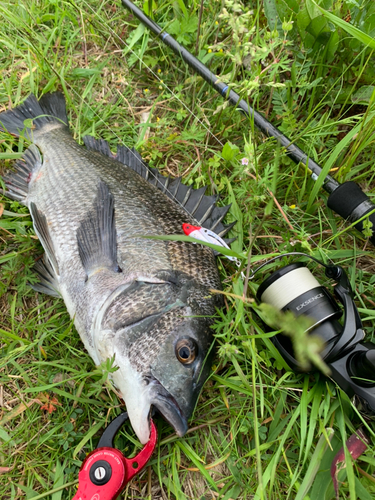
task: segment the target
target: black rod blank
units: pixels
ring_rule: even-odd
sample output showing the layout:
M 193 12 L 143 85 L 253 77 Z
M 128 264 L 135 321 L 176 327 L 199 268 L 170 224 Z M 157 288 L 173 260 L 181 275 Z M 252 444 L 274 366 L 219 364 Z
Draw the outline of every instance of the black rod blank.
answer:
M 212 87 L 223 97 L 253 119 L 256 126 L 262 133 L 268 137 L 274 137 L 286 150 L 289 157 L 297 164 L 301 163 L 307 166 L 314 175 L 315 180 L 322 171 L 322 167 L 297 146 L 278 129 L 259 113 L 252 108 L 233 90 L 229 90 L 228 85 L 219 81 L 217 76 L 212 73 L 209 69 L 156 23 L 152 20 L 129 0 L 122 0 L 123 5 L 127 8 L 148 28 L 155 34 L 193 69 Z M 333 192 L 340 184 L 327 174 L 322 187 L 329 193 Z
M 322 167 L 297 146 L 290 141 L 282 132 L 259 113 L 248 105 L 237 93 L 230 89 L 200 61 L 129 0 L 121 0 L 123 5 L 128 9 L 148 28 L 178 55 L 212 87 L 223 97 L 247 115 L 252 118 L 256 127 L 267 137 L 273 137 L 285 148 L 288 155 L 296 164 L 304 164 L 312 173 L 312 177 L 315 182 L 322 171 Z M 324 179 L 322 187 L 329 195 L 327 206 L 345 219 L 353 223 L 374 211 L 368 218 L 372 222 L 374 231 L 370 240 L 375 246 L 375 206 L 369 198 L 355 182 L 340 183 L 327 174 Z M 361 232 L 364 228 L 362 220 L 354 226 Z

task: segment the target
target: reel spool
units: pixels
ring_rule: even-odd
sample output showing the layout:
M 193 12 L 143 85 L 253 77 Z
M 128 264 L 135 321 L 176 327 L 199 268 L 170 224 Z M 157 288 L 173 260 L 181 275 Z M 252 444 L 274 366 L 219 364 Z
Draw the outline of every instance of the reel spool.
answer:
M 296 317 L 303 315 L 309 316 L 314 321 L 308 331 L 318 335 L 325 343 L 325 347 L 321 355 L 331 370 L 331 378 L 351 397 L 356 396 L 362 404 L 364 410 L 375 414 L 375 345 L 367 342 L 361 342 L 364 337 L 361 320 L 353 298 L 353 294 L 347 275 L 340 266 L 327 265 L 311 256 L 298 252 L 290 252 L 271 259 L 254 271 L 251 278 L 262 268 L 278 258 L 288 255 L 303 255 L 324 266 L 326 276 L 336 282 L 334 289 L 335 300 L 326 287 L 322 286 L 303 262 L 298 262 L 287 265 L 276 271 L 263 281 L 259 287 L 256 297 L 258 301 L 269 304 L 282 311 L 292 311 Z M 289 366 L 296 371 L 302 371 L 301 366 L 294 354 L 291 339 L 283 334 L 278 334 L 271 339 Z
M 342 334 L 342 326 L 338 320 L 342 315 L 342 312 L 333 298 L 329 293 L 325 287 L 322 287 L 303 262 L 298 262 L 286 266 L 275 272 L 260 285 L 257 294 L 258 301 L 272 305 L 277 309 L 285 312 L 289 311 L 293 312 L 296 317 L 303 315 L 308 316 L 313 320 L 313 324 L 310 329 L 322 338 L 327 346 L 326 351 L 330 349 L 331 345 L 336 342 L 337 338 Z
M 306 263 L 298 262 L 290 264 L 274 272 L 260 284 L 256 297 L 259 302 L 267 303 L 284 312 L 290 311 L 297 317 L 304 315 L 310 317 L 313 323 L 308 331 L 318 335 L 325 342 L 325 348 L 321 355 L 327 363 L 342 356 L 364 337 L 362 325 L 357 309 L 353 300 L 351 287 L 346 274 L 340 266 L 328 265 L 306 254 L 296 252 L 292 252 L 276 257 L 278 258 L 290 255 L 303 255 L 324 266 L 326 276 L 335 280 L 334 294 L 343 307 L 339 307 L 337 302 L 325 287 L 320 284 L 308 268 Z M 272 339 L 287 363 L 295 370 L 301 371 L 300 365 L 294 356 L 291 340 L 287 337 L 280 334 Z M 343 325 L 339 320 L 345 312 Z M 260 271 L 261 265 L 253 274 Z M 276 259 L 271 259 L 265 265 Z

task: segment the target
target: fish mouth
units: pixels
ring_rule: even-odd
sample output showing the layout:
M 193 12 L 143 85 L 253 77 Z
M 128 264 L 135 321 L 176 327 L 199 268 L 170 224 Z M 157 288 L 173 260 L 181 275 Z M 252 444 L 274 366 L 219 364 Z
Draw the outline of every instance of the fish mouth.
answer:
M 181 437 L 186 434 L 188 427 L 187 418 L 184 414 L 174 397 L 169 393 L 157 379 L 153 375 L 151 383 L 156 393 L 152 400 L 152 405 L 174 429 L 178 436 Z

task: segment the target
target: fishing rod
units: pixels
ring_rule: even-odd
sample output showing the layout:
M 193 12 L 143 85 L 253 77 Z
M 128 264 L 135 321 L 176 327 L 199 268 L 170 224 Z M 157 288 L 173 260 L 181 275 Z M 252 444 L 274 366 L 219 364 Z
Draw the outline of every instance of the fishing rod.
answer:
M 326 276 L 335 281 L 334 293 L 342 308 L 339 307 L 326 288 L 322 287 L 302 261 L 291 264 L 276 271 L 260 285 L 257 296 L 258 302 L 270 304 L 282 311 L 292 311 L 296 317 L 306 313 L 312 320 L 312 326 L 308 331 L 317 335 L 325 345 L 322 357 L 329 368 L 331 377 L 351 398 L 355 396 L 365 412 L 373 415 L 375 411 L 375 344 L 364 342 L 364 333 L 361 320 L 353 298 L 353 292 L 347 275 L 340 266 L 328 266 L 321 262 L 316 261 L 326 268 Z M 129 0 L 122 0 L 122 4 L 179 56 L 224 98 L 237 107 L 254 121 L 255 126 L 268 137 L 273 137 L 285 148 L 288 155 L 296 164 L 304 164 L 311 172 L 312 179 L 316 181 L 323 171 L 322 167 L 297 146 L 276 127 L 250 106 L 235 92 L 222 82 L 208 68 Z M 363 230 L 363 222 L 359 220 L 367 215 L 372 223 L 375 223 L 375 206 L 357 184 L 351 181 L 340 183 L 327 174 L 323 181 L 322 187 L 329 195 L 327 204 L 330 208 L 355 225 L 358 230 Z M 288 365 L 297 372 L 303 370 L 295 354 L 293 346 L 289 339 L 280 333 L 271 339 Z M 375 232 L 370 239 L 375 246 Z M 338 321 L 344 312 L 344 321 Z M 292 252 L 278 257 L 297 253 Z M 273 259 L 263 265 L 269 264 Z
M 311 177 L 315 182 L 322 173 L 322 167 L 297 146 L 275 126 L 253 108 L 225 83 L 219 81 L 219 77 L 213 73 L 200 61 L 155 22 L 129 0 L 121 0 L 123 5 L 128 9 L 148 28 L 179 56 L 212 87 L 224 98 L 239 109 L 253 120 L 255 125 L 265 136 L 275 138 L 285 149 L 288 155 L 297 165 L 301 163 L 311 171 Z M 327 203 L 328 207 L 346 220 L 353 224 L 361 232 L 364 228 L 363 223 L 367 214 L 375 229 L 375 205 L 356 183 L 352 181 L 340 183 L 329 175 L 325 175 L 322 186 L 329 195 Z M 369 240 L 375 245 L 375 231 Z

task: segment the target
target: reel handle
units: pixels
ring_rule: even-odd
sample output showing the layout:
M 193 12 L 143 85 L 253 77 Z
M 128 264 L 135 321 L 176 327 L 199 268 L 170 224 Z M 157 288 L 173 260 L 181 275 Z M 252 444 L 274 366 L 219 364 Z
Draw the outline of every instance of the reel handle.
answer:
M 364 332 L 362 328 L 362 323 L 356 306 L 353 300 L 353 294 L 351 286 L 347 276 L 343 269 L 339 266 L 328 266 L 325 272 L 327 277 L 334 279 L 338 283 L 334 289 L 334 294 L 343 306 L 345 313 L 345 318 L 342 332 L 339 338 L 324 356 L 325 361 L 328 363 L 339 357 L 341 357 L 348 351 L 352 351 L 354 346 L 364 338 Z
M 375 391 L 374 368 L 369 373 L 368 364 L 362 363 L 364 357 L 374 359 L 375 351 L 375 346 L 371 343 L 364 342 L 358 343 L 352 351 L 348 352 L 342 357 L 327 364 L 331 370 L 331 377 L 350 398 L 356 396 L 363 405 L 363 411 L 373 416 L 375 413 Z

